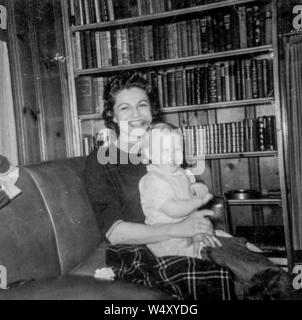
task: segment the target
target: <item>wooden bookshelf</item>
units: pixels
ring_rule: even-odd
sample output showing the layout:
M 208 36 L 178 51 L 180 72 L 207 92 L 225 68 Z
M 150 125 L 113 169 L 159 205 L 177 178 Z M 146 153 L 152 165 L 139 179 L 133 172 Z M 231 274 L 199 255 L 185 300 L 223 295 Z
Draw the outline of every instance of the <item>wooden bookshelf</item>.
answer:
M 253 47 L 241 49 L 225 51 L 199 55 L 179 58 L 175 59 L 157 60 L 149 62 L 135 63 L 131 64 L 119 65 L 101 68 L 97 68 L 78 70 L 74 70 L 75 76 L 94 75 L 106 75 L 119 72 L 126 71 L 130 71 L 146 69 L 160 68 L 198 62 L 202 63 L 204 61 L 217 60 L 221 59 L 232 58 L 247 55 L 254 55 L 259 54 L 272 53 L 273 49 L 271 45 L 265 45 L 263 46 Z
M 217 109 L 235 108 L 253 106 L 257 105 L 274 104 L 274 100 L 275 99 L 272 97 L 267 98 L 252 99 L 246 100 L 231 101 L 221 102 L 211 103 L 199 105 L 182 106 L 172 107 L 161 108 L 161 112 L 165 114 L 181 112 L 194 111 Z
M 211 154 L 207 154 L 203 156 L 186 156 L 187 161 L 207 160 L 231 159 L 240 158 L 244 158 L 265 157 L 277 157 L 278 155 L 278 151 L 256 151 L 258 152 L 253 152 L 233 153 Z
M 260 205 L 282 205 L 282 200 L 280 199 L 258 198 L 260 199 L 237 200 L 227 200 L 228 205 L 233 206 L 241 206 Z
M 82 151 L 81 132 L 80 127 L 84 120 L 101 120 L 101 114 L 78 115 L 75 79 L 82 76 L 99 77 L 108 77 L 126 71 L 159 71 L 180 66 L 189 67 L 203 64 L 220 62 L 236 59 L 240 60 L 254 58 L 271 60 L 273 64 L 273 78 L 274 88 L 273 96 L 266 94 L 266 98 L 261 98 L 193 105 L 182 105 L 175 107 L 167 107 L 160 109 L 164 115 L 171 116 L 193 112 L 204 111 L 207 116 L 206 124 L 214 124 L 218 122 L 217 111 L 235 107 L 240 113 L 240 108 L 244 108 L 245 116 L 255 118 L 257 107 L 263 105 L 266 109 L 272 104 L 276 121 L 276 126 L 278 151 L 229 153 L 223 154 L 210 154 L 203 157 L 188 157 L 188 160 L 193 161 L 205 159 L 211 161 L 212 186 L 215 193 L 222 194 L 221 159 L 235 159 L 246 158 L 249 165 L 251 189 L 260 184 L 259 161 L 263 158 L 277 158 L 278 162 L 279 178 L 281 193 L 281 199 L 257 199 L 241 201 L 230 199 L 228 208 L 234 206 L 281 205 L 285 234 L 287 261 L 290 270 L 294 264 L 292 239 L 287 197 L 287 185 L 285 169 L 284 146 L 284 136 L 280 97 L 280 82 L 278 36 L 278 0 L 261 1 L 253 0 L 228 0 L 166 12 L 144 15 L 112 21 L 79 25 L 70 25 L 68 1 L 61 0 L 64 26 L 65 42 L 67 54 L 68 83 L 70 90 L 69 109 L 70 119 L 70 129 L 74 134 L 74 156 L 80 156 Z M 256 46 L 246 46 L 240 44 L 241 49 L 231 50 L 187 56 L 174 59 L 166 59 L 96 68 L 75 69 L 76 64 L 81 67 L 82 63 L 76 63 L 74 39 L 81 32 L 108 31 L 137 26 L 151 25 L 153 22 L 164 23 L 183 17 L 187 20 L 195 19 L 200 13 L 206 15 L 211 14 L 212 10 L 216 10 L 236 6 L 261 6 L 268 3 L 272 5 L 272 44 Z M 146 58 L 132 59 L 129 52 L 129 61 L 136 61 L 147 60 Z M 103 65 L 93 63 L 85 65 Z M 169 56 L 165 52 L 163 56 Z

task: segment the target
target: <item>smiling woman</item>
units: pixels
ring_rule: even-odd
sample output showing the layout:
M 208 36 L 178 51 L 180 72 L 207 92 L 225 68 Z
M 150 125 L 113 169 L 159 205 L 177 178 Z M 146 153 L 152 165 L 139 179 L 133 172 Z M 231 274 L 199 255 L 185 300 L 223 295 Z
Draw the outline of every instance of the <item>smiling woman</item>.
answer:
M 213 226 L 206 216 L 212 213 L 207 210 L 199 212 L 177 223 L 170 223 L 159 225 L 147 225 L 143 223 L 145 219 L 141 205 L 139 189 L 139 182 L 146 173 L 146 165 L 141 161 L 133 163 L 131 152 L 135 152 L 137 156 L 141 153 L 141 139 L 150 123 L 156 123 L 160 118 L 159 107 L 153 91 L 142 76 L 136 73 L 120 75 L 112 80 L 105 89 L 104 99 L 105 103 L 103 117 L 108 128 L 113 129 L 116 133 L 117 139 L 106 149 L 103 155 L 116 154 L 115 162 L 111 162 L 104 164 L 98 158 L 98 151 L 93 152 L 87 159 L 85 175 L 88 194 L 95 212 L 99 227 L 103 236 L 111 244 L 107 252 L 107 267 L 113 267 L 118 278 L 132 282 L 142 283 L 150 287 L 158 287 L 172 296 L 182 299 L 232 299 L 234 291 L 231 278 L 227 270 L 206 261 L 197 261 L 193 258 L 179 257 L 172 261 L 170 257 L 161 257 L 159 261 L 145 245 L 163 241 L 173 238 L 181 238 L 192 237 L 198 234 L 213 232 Z M 127 159 L 124 163 L 119 159 Z M 130 269 L 132 274 L 126 274 Z M 196 277 L 197 272 L 200 276 Z

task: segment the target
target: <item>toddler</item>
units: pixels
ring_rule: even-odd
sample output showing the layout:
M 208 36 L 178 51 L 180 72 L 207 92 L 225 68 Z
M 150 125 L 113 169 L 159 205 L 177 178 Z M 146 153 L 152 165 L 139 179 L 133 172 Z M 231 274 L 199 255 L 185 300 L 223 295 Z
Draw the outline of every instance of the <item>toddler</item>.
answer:
M 205 185 L 200 183 L 196 183 L 193 175 L 179 166 L 183 163 L 183 146 L 181 132 L 165 124 L 157 124 L 144 137 L 142 143 L 142 154 L 147 161 L 152 162 L 147 167 L 147 174 L 139 181 L 139 186 L 142 208 L 145 215 L 145 223 L 150 225 L 170 223 L 176 223 L 182 220 L 208 202 L 212 197 Z M 215 230 L 215 233 L 197 235 L 192 239 L 176 238 L 146 245 L 157 257 L 176 255 L 205 259 L 230 269 L 235 276 L 236 292 L 238 297 L 253 296 L 257 299 L 284 298 L 290 287 L 290 280 L 287 274 L 264 256 L 248 249 L 246 241 L 232 236 L 221 230 Z M 257 249 L 254 245 L 253 250 Z

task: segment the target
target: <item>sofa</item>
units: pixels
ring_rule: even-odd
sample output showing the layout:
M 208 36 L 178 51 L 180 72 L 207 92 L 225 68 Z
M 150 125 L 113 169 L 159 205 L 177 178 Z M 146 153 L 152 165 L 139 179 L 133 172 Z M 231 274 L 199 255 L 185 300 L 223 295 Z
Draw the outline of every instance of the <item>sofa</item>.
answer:
M 105 267 L 105 255 L 106 243 L 102 240 L 91 205 L 85 190 L 84 179 L 85 157 L 47 162 L 28 166 L 20 167 L 20 175 L 17 186 L 22 190 L 22 194 L 0 209 L 0 266 L 6 267 L 8 289 L 0 289 L 0 299 L 68 299 L 119 300 L 153 300 L 170 299 L 164 293 L 137 285 L 131 284 L 116 280 L 102 280 L 94 278 L 95 270 Z

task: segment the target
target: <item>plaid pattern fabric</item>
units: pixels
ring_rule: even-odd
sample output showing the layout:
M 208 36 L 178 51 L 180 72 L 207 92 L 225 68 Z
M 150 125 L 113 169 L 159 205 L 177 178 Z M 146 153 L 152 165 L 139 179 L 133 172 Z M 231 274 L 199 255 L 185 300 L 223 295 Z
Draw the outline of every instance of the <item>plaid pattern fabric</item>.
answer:
M 156 257 L 145 245 L 111 245 L 107 248 L 106 255 L 106 264 L 113 269 L 117 279 L 138 284 L 142 284 L 150 288 L 157 288 L 180 300 L 227 300 L 236 299 L 233 282 L 227 269 L 218 266 L 208 261 L 203 261 L 195 258 L 178 256 Z

